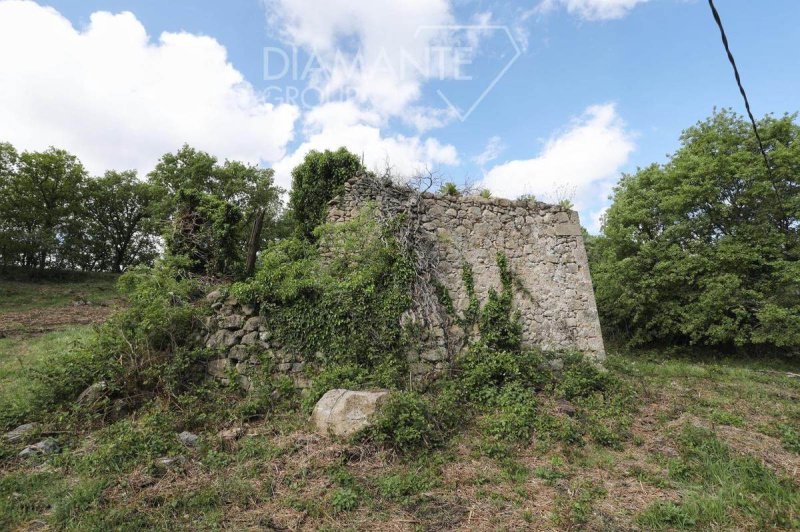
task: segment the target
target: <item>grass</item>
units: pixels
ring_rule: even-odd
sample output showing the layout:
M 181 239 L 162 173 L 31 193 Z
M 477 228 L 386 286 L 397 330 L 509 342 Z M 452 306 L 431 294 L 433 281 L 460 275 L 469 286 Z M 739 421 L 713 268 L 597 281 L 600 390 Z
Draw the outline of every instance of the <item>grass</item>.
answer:
M 92 333 L 92 326 L 69 326 L 64 329 L 30 337 L 20 336 L 9 338 L 0 338 L 0 428 L 23 422 L 26 415 L 31 413 L 32 400 L 37 394 L 36 385 L 28 377 L 29 372 L 37 367 L 59 364 L 61 358 L 80 342 L 87 339 Z
M 0 277 L 0 314 L 11 312 L 20 312 L 35 309 L 66 306 L 77 300 L 98 304 L 107 302 L 114 299 L 117 295 L 115 285 L 118 276 L 113 274 L 99 273 L 85 273 L 77 281 L 65 282 L 50 279 L 38 280 L 24 280 L 4 278 Z
M 170 530 L 227 529 L 536 529 L 662 529 L 729 530 L 798 529 L 800 520 L 800 380 L 786 374 L 798 372 L 798 361 L 760 359 L 666 356 L 658 351 L 629 353 L 611 349 L 608 362 L 609 374 L 623 384 L 624 393 L 599 394 L 584 390 L 585 375 L 570 375 L 560 386 L 572 409 L 545 394 L 502 415 L 490 411 L 459 427 L 457 434 L 436 449 L 399 454 L 370 445 L 331 440 L 314 434 L 297 399 L 255 420 L 244 414 L 236 391 L 214 383 L 186 395 L 161 399 L 129 415 L 86 424 L 48 420 L 43 430 L 57 439 L 64 449 L 57 455 L 23 460 L 15 456 L 28 441 L 12 444 L 0 440 L 0 530 L 43 528 L 74 530 L 139 529 Z M 27 370 L 41 364 L 57 364 L 64 353 L 91 333 L 90 326 L 71 326 L 46 334 L 0 339 L 0 420 L 22 422 L 33 397 Z M 243 425 L 247 434 L 234 443 L 221 441 L 218 430 Z M 71 287 L 54 288 L 53 300 L 39 299 L 38 308 L 62 305 Z M 195 448 L 184 447 L 176 437 L 183 429 L 198 433 L 201 443 Z M 160 461 L 165 457 L 176 458 L 170 465 Z

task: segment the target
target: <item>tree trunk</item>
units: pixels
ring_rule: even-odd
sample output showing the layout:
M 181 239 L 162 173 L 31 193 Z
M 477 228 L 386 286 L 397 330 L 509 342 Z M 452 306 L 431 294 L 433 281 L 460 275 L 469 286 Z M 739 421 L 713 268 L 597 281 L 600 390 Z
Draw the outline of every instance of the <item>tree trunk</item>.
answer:
M 248 244 L 246 263 L 245 276 L 250 277 L 254 272 L 256 259 L 260 246 L 261 236 L 265 214 L 265 209 L 259 209 L 256 214 L 253 225 Z

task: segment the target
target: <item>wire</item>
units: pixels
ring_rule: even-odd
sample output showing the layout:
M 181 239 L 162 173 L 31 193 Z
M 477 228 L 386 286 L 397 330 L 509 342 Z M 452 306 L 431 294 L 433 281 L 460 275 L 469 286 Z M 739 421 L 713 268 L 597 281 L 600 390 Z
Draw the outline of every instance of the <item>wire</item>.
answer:
M 745 106 L 751 122 L 754 133 L 758 143 L 759 148 L 763 157 L 768 173 L 771 174 L 771 167 L 768 156 L 763 144 L 757 125 L 756 121 L 752 112 L 748 97 L 742 84 L 741 77 L 734 58 L 730 49 L 729 43 L 719 14 L 714 4 L 713 0 L 708 0 L 713 16 L 720 31 L 723 44 L 730 63 L 733 68 L 737 84 L 740 92 L 744 100 Z

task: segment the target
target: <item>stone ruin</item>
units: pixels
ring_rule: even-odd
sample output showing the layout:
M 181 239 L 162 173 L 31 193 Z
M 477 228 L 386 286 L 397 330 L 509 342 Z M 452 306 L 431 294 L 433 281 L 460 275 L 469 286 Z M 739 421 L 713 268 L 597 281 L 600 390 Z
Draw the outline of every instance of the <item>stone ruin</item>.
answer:
M 457 313 L 462 313 L 470 302 L 462 274 L 465 264 L 472 268 L 476 296 L 482 305 L 485 301 L 490 288 L 500 289 L 500 270 L 495 259 L 498 253 L 504 253 L 514 280 L 514 308 L 520 312 L 524 346 L 552 350 L 577 350 L 599 362 L 606 358 L 584 243 L 577 213 L 567 208 L 535 201 L 464 196 L 438 195 L 388 183 L 369 176 L 357 176 L 346 182 L 343 193 L 329 203 L 328 220 L 335 223 L 351 220 L 368 205 L 382 221 L 402 216 L 405 237 L 417 248 L 424 249 L 428 280 L 443 287 L 450 296 Z M 257 309 L 220 296 L 212 302 L 217 314 L 207 321 L 206 346 L 219 350 L 224 356 L 209 363 L 209 373 L 228 379 L 233 368 L 245 387 L 250 386 L 246 371 L 256 362 L 249 354 L 254 349 L 271 350 L 278 372 L 292 377 L 298 385 L 305 385 L 304 361 L 271 344 L 265 320 L 257 315 Z M 416 378 L 442 373 L 467 339 L 469 332 L 459 330 L 441 304 L 415 304 L 408 318 L 423 324 L 422 347 L 408 354 L 412 376 Z

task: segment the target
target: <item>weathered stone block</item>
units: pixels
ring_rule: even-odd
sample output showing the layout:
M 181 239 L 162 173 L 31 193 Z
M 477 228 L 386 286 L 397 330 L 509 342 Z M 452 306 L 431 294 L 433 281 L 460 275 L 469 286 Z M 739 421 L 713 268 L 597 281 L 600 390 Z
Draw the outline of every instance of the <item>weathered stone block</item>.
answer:
M 341 437 L 350 436 L 369 426 L 374 415 L 388 393 L 387 391 L 354 391 L 343 389 L 335 389 L 327 392 L 316 404 L 312 413 L 312 420 L 319 433 L 326 435 L 331 434 Z

